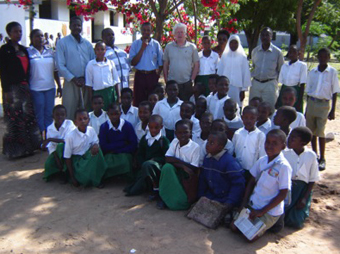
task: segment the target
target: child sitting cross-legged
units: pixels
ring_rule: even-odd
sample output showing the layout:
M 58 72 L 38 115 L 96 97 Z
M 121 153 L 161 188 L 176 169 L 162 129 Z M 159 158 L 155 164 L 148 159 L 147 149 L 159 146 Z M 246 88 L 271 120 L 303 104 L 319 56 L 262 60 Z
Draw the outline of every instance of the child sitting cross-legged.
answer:
M 270 118 L 269 117 L 271 114 L 271 105 L 267 102 L 263 102 L 259 104 L 258 109 L 258 116 L 256 124 L 257 128 L 262 131 L 265 135 L 272 129 L 272 122 Z
M 199 145 L 191 140 L 192 121 L 185 119 L 185 120 L 181 120 L 176 123 L 175 130 L 176 138 L 172 141 L 168 150 L 165 155 L 166 164 L 162 167 L 159 188 L 159 193 L 161 200 L 157 203 L 157 207 L 161 209 L 166 207 L 166 206 L 172 210 L 185 210 L 189 208 L 191 204 L 189 202 L 187 194 L 182 184 L 183 179 L 187 179 L 197 172 L 199 163 L 200 149 Z
M 228 140 L 226 134 L 222 132 L 212 132 L 209 136 L 206 145 L 206 149 L 208 153 L 204 159 L 202 169 L 200 173 L 198 191 L 198 198 L 203 197 L 219 202 L 225 205 L 228 212 L 232 210 L 232 208 L 239 206 L 244 194 L 245 186 L 245 181 L 242 168 L 235 158 L 226 151 L 225 146 Z
M 296 119 L 296 109 L 290 106 L 282 106 L 277 110 L 273 121 L 276 126 L 280 126 L 278 127 L 288 136 L 291 130 L 290 124 Z
M 132 154 L 136 151 L 137 145 L 137 137 L 134 130 L 133 126 L 127 121 L 121 118 L 121 110 L 118 104 L 114 103 L 114 104 L 109 105 L 107 113 L 109 118 L 109 120 L 103 124 L 100 129 L 99 138 L 100 147 L 105 155 L 105 160 L 108 166 L 105 178 L 113 177 L 113 176 L 131 173 L 132 169 Z
M 99 142 L 97 134 L 92 127 L 88 126 L 89 118 L 87 111 L 84 109 L 80 109 L 75 112 L 75 120 L 76 128 L 66 135 L 65 140 L 64 158 L 69 174 L 71 180 L 74 186 L 78 187 L 79 185 L 88 186 L 95 186 L 100 187 L 102 179 L 106 171 L 107 165 L 105 161 L 101 150 L 99 147 Z
M 62 181 L 65 181 L 65 178 L 63 170 L 64 168 L 63 158 L 64 144 L 64 140 L 66 135 L 76 128 L 76 127 L 71 120 L 66 119 L 66 110 L 65 106 L 61 105 L 56 105 L 53 109 L 52 114 L 53 112 L 53 117 L 54 121 L 51 125 L 47 127 L 46 138 L 43 143 L 42 148 L 43 150 L 47 148 L 49 153 L 49 157 L 47 159 L 45 163 L 44 179 L 47 181 L 50 180 L 51 176 L 55 174 L 60 172 L 62 176 Z
M 148 130 L 148 123 L 152 112 L 151 108 L 151 104 L 147 101 L 143 101 L 139 104 L 138 111 L 138 115 L 140 120 L 135 127 L 135 132 L 137 137 L 138 143 L 144 135 L 147 134 Z
M 205 145 L 205 141 L 207 140 L 210 133 L 211 126 L 213 121 L 213 115 L 210 113 L 207 112 L 203 114 L 199 122 L 200 128 L 199 132 L 195 134 L 193 134 L 192 139 L 195 142 L 200 146 L 203 147 L 201 146 Z
M 231 99 L 229 99 L 225 101 L 223 109 L 224 113 L 224 115 L 222 119 L 226 122 L 229 130 L 228 133 L 228 138 L 232 139 L 233 135 L 234 135 L 235 131 L 243 127 L 243 122 L 241 118 L 238 113 L 237 114 L 239 108 L 237 103 Z
M 292 174 L 292 182 L 291 203 L 285 207 L 285 214 L 284 221 L 285 225 L 299 229 L 303 227 L 305 219 L 309 216 L 309 212 L 311 203 L 312 190 L 315 182 L 319 180 L 319 172 L 317 158 L 316 154 L 310 149 L 305 146 L 312 140 L 313 133 L 306 127 L 298 127 L 292 130 L 288 138 L 288 148 L 283 153 L 285 157 L 291 165 L 293 171 Z
M 264 229 L 255 236 L 252 241 L 256 240 L 264 234 L 268 230 L 272 228 L 279 220 L 284 212 L 284 200 L 291 188 L 291 178 L 292 170 L 288 162 L 285 158 L 282 152 L 285 148 L 286 140 L 286 136 L 283 131 L 277 129 L 269 131 L 266 137 L 265 146 L 266 156 L 261 157 L 252 167 L 250 171 L 251 176 L 246 188 L 244 197 L 239 211 L 246 208 L 252 210 L 248 217 L 252 220 L 259 218 L 265 225 Z M 237 233 L 238 229 L 232 221 L 231 229 Z M 234 217 L 235 222 L 238 216 Z
M 163 121 L 162 117 L 158 115 L 152 115 L 148 122 L 148 132 L 142 138 L 139 143 L 139 146 L 137 154 L 137 163 L 138 169 L 137 176 L 135 182 L 126 188 L 124 190 L 127 196 L 137 195 L 149 189 L 149 190 L 153 189 L 153 193 L 152 197 L 158 197 L 159 180 L 161 172 L 161 168 L 165 162 L 165 154 L 169 147 L 169 142 L 167 138 L 162 135 Z M 142 105 L 140 103 L 139 107 Z
M 108 120 L 108 117 L 106 113 L 103 109 L 104 103 L 103 97 L 100 95 L 94 95 L 91 100 L 91 103 L 93 111 L 89 113 L 90 123 L 89 121 L 89 126 L 93 127 L 97 134 L 98 135 L 99 134 L 100 126 Z

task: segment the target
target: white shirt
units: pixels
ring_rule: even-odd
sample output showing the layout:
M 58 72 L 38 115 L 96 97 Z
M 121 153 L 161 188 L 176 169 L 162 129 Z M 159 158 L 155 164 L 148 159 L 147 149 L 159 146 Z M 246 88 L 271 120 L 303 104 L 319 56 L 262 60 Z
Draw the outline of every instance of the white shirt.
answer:
M 206 57 L 203 54 L 203 50 L 198 53 L 198 54 L 200 61 L 200 66 L 199 75 L 208 75 L 215 74 L 216 72 L 217 66 L 219 59 L 219 55 L 215 52 L 211 50 L 211 52 L 210 56 Z
M 275 159 L 268 163 L 268 156 L 264 156 L 260 158 L 250 170 L 250 172 L 255 179 L 257 183 L 251 196 L 250 200 L 252 203 L 252 208 L 257 209 L 261 209 L 268 204 L 279 194 L 280 190 L 286 189 L 291 190 L 291 180 L 292 170 L 288 162 L 285 158 L 281 152 Z M 284 210 L 284 201 L 283 201 L 275 207 L 267 212 L 272 216 L 279 216 L 283 214 Z
M 112 120 L 108 120 L 107 122 L 109 126 L 109 130 L 111 130 L 111 129 L 115 131 L 119 131 L 121 132 L 123 127 L 125 123 L 125 120 L 121 118 L 120 117 L 120 121 L 119 124 L 117 128 L 114 126 L 113 125 L 111 121 Z
M 148 124 L 145 129 L 144 131 L 142 127 L 142 123 L 140 120 L 136 125 L 134 129 L 135 129 L 135 131 L 138 141 L 139 142 L 144 135 L 149 133 L 149 129 Z
M 200 146 L 194 142 L 190 139 L 188 143 L 184 146 L 180 147 L 180 145 L 179 141 L 176 137 L 170 144 L 169 148 L 164 156 L 175 157 L 179 159 L 196 167 L 200 166 L 199 165 L 200 153 Z
M 95 112 L 90 112 L 89 115 L 90 120 L 89 122 L 89 126 L 93 127 L 98 136 L 100 131 L 100 126 L 104 123 L 109 120 L 109 119 L 106 112 L 102 110 L 102 114 L 98 117 L 93 113 Z
M 297 127 L 306 127 L 306 120 L 304 115 L 300 112 L 297 112 L 296 110 L 296 118 L 289 126 L 291 130 Z M 278 129 L 281 128 L 273 123 L 272 123 L 272 129 Z M 274 118 L 277 112 L 278 111 L 275 111 L 272 117 L 272 121 L 274 122 Z
M 121 118 L 131 123 L 131 124 L 135 129 L 135 127 L 139 121 L 138 112 L 138 108 L 131 105 L 127 113 L 125 114 L 121 106 Z
M 150 147 L 151 147 L 155 141 L 157 141 L 162 137 L 162 133 L 160 132 L 154 137 L 152 137 L 150 133 L 149 131 L 146 135 L 145 139 L 147 140 L 149 148 Z
M 94 129 L 90 126 L 88 126 L 85 133 L 81 132 L 76 128 L 68 134 L 66 135 L 65 139 L 64 158 L 71 158 L 72 155 L 82 155 L 86 153 L 94 144 L 99 144 L 99 140 L 97 135 Z
M 227 95 L 224 97 L 220 99 L 218 97 L 218 93 L 214 94 L 209 101 L 208 108 L 209 112 L 213 114 L 214 120 L 218 119 L 222 119 L 223 115 L 224 117 L 224 112 L 223 110 L 224 104 L 227 99 L 229 99 L 231 98 Z
M 201 137 L 201 130 L 198 131 L 198 132 L 192 135 L 192 140 L 196 143 L 201 147 L 204 145 L 206 140 L 203 140 Z
M 233 129 L 238 129 L 244 127 L 243 122 L 240 116 L 238 115 L 237 115 L 231 120 L 227 119 L 224 115 L 222 119 L 227 123 L 228 128 Z
M 319 171 L 316 153 L 310 149 L 305 147 L 305 148 L 304 152 L 299 155 L 295 153 L 296 152 L 292 149 L 287 149 L 282 152 L 292 168 L 292 180 L 300 180 L 305 182 L 306 183 L 315 182 L 319 180 Z
M 272 121 L 268 118 L 266 122 L 259 126 L 256 127 L 266 135 L 272 128 Z
M 318 71 L 318 67 L 313 68 L 309 73 L 308 76 L 306 90 L 307 95 L 310 96 L 320 99 L 322 99 L 331 100 L 334 93 L 338 93 L 340 92 L 338 76 L 337 75 L 337 70 L 331 66 L 329 64 L 328 67 L 322 72 Z
M 176 104 L 171 107 L 167 101 L 167 97 L 162 100 L 157 102 L 153 110 L 153 114 L 157 114 L 161 116 L 163 118 L 163 122 L 165 129 L 171 130 L 175 130 L 175 123 L 181 118 L 180 115 L 180 107 L 183 102 L 179 98 Z
M 55 126 L 55 122 L 53 120 L 53 123 L 47 127 L 46 137 L 47 139 L 51 138 L 60 139 L 65 139 L 65 136 L 69 133 L 76 128 L 72 120 L 65 119 L 63 123 L 60 127 L 58 131 Z M 50 154 L 54 152 L 55 151 L 58 144 L 58 143 L 53 142 L 49 142 L 47 146 L 49 153 Z
M 86 75 L 85 82 L 86 80 L 86 86 L 92 87 L 94 91 L 101 90 L 102 90 L 115 85 L 120 82 L 119 76 L 115 66 L 114 61 L 107 59 L 105 60 L 107 61 L 97 62 L 95 58 L 87 64 L 85 75 Z
M 279 83 L 283 84 L 287 86 L 295 86 L 299 84 L 306 84 L 307 80 L 307 64 L 299 60 L 292 64 L 289 64 L 289 62 L 286 62 L 281 68 L 279 76 Z
M 206 145 L 207 144 L 207 140 L 205 140 L 201 146 L 200 144 L 201 149 L 200 150 L 200 164 L 198 165 L 202 166 L 203 164 L 204 159 L 207 154 Z M 226 145 L 225 144 L 225 149 L 228 154 L 233 155 L 234 153 L 234 147 L 233 142 L 228 139 Z
M 235 132 L 232 141 L 234 145 L 235 149 L 236 158 L 239 162 L 242 165 L 243 169 L 250 170 L 251 168 L 259 158 L 265 155 L 264 145 L 265 139 L 265 134 L 257 128 L 253 131 L 249 132 L 243 127 Z
M 192 95 L 189 100 L 191 102 L 195 104 L 196 104 L 195 97 L 196 96 Z M 203 94 L 198 97 L 199 98 L 203 98 L 207 100 L 207 99 Z

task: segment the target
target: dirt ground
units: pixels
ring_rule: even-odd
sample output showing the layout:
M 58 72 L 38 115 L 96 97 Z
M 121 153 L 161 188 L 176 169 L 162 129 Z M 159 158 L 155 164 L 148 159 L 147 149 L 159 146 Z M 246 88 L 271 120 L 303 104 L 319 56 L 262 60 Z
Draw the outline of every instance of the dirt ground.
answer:
M 338 108 L 337 119 L 327 124 L 327 132 L 335 133 L 335 140 L 327 144 L 326 156 L 327 160 L 327 170 L 321 173 L 321 181 L 317 184 L 315 189 L 310 217 L 307 221 L 304 229 L 297 231 L 287 228 L 277 234 L 267 233 L 262 239 L 250 245 L 238 235 L 233 234 L 228 228 L 221 226 L 216 230 L 208 229 L 186 218 L 186 211 L 157 210 L 154 202 L 147 201 L 147 195 L 135 197 L 125 197 L 122 190 L 125 185 L 124 181 L 114 180 L 107 184 L 104 189 L 90 188 L 75 188 L 70 185 L 62 185 L 55 181 L 47 183 L 42 180 L 44 162 L 47 157 L 47 152 L 38 151 L 34 156 L 10 161 L 0 154 L 0 253 L 13 253 L 17 254 L 38 253 L 57 254 L 61 253 L 104 254 L 115 253 L 171 254 L 194 253 L 205 254 L 240 253 L 340 253 L 340 175 L 339 171 L 340 159 L 340 112 Z M 4 131 L 4 126 L 1 119 L 0 130 L 0 137 Z

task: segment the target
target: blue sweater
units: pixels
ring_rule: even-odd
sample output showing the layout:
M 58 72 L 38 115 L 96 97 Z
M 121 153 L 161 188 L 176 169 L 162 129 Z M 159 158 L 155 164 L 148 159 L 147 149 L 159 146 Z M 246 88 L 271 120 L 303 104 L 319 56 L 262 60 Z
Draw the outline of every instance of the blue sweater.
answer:
M 204 196 L 212 200 L 214 200 L 224 204 L 228 204 L 236 206 L 240 204 L 242 200 L 244 194 L 245 188 L 245 180 L 243 174 L 243 170 L 241 166 L 236 159 L 226 152 L 218 160 L 213 157 L 205 157 L 199 179 L 198 198 Z
M 99 143 L 102 150 L 104 154 L 109 153 L 134 153 L 137 147 L 138 142 L 137 141 L 137 137 L 134 130 L 133 126 L 126 120 L 121 131 L 117 130 L 109 129 L 109 125 L 108 122 L 103 123 L 100 128 L 99 136 Z

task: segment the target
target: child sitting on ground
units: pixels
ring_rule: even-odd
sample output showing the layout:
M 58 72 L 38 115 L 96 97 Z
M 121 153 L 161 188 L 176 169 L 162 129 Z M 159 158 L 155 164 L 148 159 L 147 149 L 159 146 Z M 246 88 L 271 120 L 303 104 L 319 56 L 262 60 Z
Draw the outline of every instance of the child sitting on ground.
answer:
M 220 76 L 217 80 L 217 86 L 216 84 L 217 93 L 211 98 L 209 104 L 208 103 L 209 112 L 213 113 L 214 119 L 222 119 L 223 115 L 223 109 L 224 103 L 227 99 L 231 98 L 227 95 L 229 88 L 229 80 L 228 78 L 224 76 Z
M 171 80 L 166 83 L 166 88 L 167 98 L 165 98 L 156 103 L 155 108 L 154 106 L 153 114 L 157 114 L 161 116 L 163 118 L 163 122 L 165 129 L 166 132 L 166 136 L 171 142 L 174 138 L 174 134 L 175 124 L 178 119 L 180 119 L 180 105 L 184 102 L 178 98 L 178 95 L 179 91 L 177 82 L 173 80 Z
M 66 119 L 67 112 L 65 107 L 62 105 L 56 105 L 53 109 L 52 114 L 53 112 L 53 117 L 54 121 L 51 125 L 47 127 L 46 138 L 43 143 L 42 148 L 43 150 L 48 149 L 49 155 L 45 163 L 44 180 L 49 181 L 52 175 L 60 172 L 62 175 L 62 181 L 65 181 L 64 172 L 63 174 L 64 165 L 63 161 L 64 141 L 66 135 L 76 128 L 76 127 L 71 120 Z
M 80 185 L 87 186 L 95 186 L 100 187 L 103 176 L 106 173 L 107 165 L 105 161 L 101 150 L 99 147 L 99 142 L 97 134 L 91 126 L 88 126 L 89 118 L 87 111 L 84 109 L 80 109 L 75 112 L 75 122 L 76 128 L 66 135 L 65 140 L 64 156 L 69 175 L 73 185 L 77 187 Z
M 149 131 L 142 138 L 139 143 L 139 146 L 137 154 L 137 162 L 139 170 L 136 178 L 135 182 L 126 188 L 125 189 L 126 195 L 129 196 L 140 194 L 145 191 L 153 189 L 153 198 L 158 197 L 159 181 L 160 176 L 161 172 L 161 168 L 165 162 L 165 154 L 169 147 L 169 142 L 167 138 L 162 135 L 163 119 L 158 115 L 152 115 L 149 120 L 148 125 Z M 142 105 L 140 103 L 139 107 Z
M 89 100 L 91 100 L 93 95 L 101 95 L 103 99 L 103 106 L 104 110 L 107 110 L 109 104 L 118 101 L 119 93 L 119 89 L 118 89 L 120 81 L 118 73 L 115 66 L 114 61 L 110 60 L 105 57 L 106 49 L 106 44 L 101 41 L 96 43 L 94 51 L 96 55 L 96 59 L 91 60 L 86 67 L 86 84 L 88 91 Z
M 226 122 L 229 130 L 228 137 L 232 139 L 233 136 L 235 131 L 243 127 L 243 122 L 241 118 L 237 113 L 239 108 L 237 103 L 231 99 L 229 99 L 225 101 L 223 109 L 224 113 L 224 115 L 222 119 Z
M 180 116 L 182 120 L 186 119 L 191 121 L 193 124 L 192 130 L 192 134 L 193 136 L 198 134 L 200 131 L 200 127 L 199 120 L 194 116 L 195 110 L 195 106 L 192 102 L 188 101 L 186 101 L 182 103 L 180 107 Z
M 250 171 L 251 176 L 246 188 L 245 194 L 239 211 L 248 207 L 251 211 L 249 218 L 253 220 L 258 217 L 265 225 L 265 228 L 255 236 L 254 241 L 261 237 L 266 231 L 274 226 L 284 212 L 284 201 L 291 187 L 291 178 L 292 170 L 288 162 L 285 158 L 282 152 L 285 148 L 286 140 L 286 135 L 281 130 L 275 129 L 267 133 L 265 144 L 266 156 L 261 157 L 252 167 Z M 231 228 L 234 232 L 238 231 L 233 221 Z M 237 217 L 233 219 L 236 221 Z
M 250 177 L 249 171 L 251 168 L 259 158 L 265 155 L 264 146 L 265 138 L 265 134 L 258 129 L 255 124 L 258 116 L 257 108 L 250 106 L 246 106 L 243 110 L 242 114 L 242 118 L 244 127 L 236 131 L 233 137 L 232 141 L 234 145 L 236 158 L 245 170 L 245 176 L 247 181 Z
M 199 132 L 196 134 L 192 136 L 192 140 L 198 144 L 201 148 L 205 143 L 205 142 L 208 138 L 213 120 L 213 115 L 210 113 L 207 112 L 203 114 L 199 122 L 200 128 Z
M 259 104 L 258 109 L 258 116 L 256 124 L 257 128 L 262 131 L 265 135 L 272 129 L 272 122 L 270 118 L 268 117 L 272 114 L 271 111 L 271 105 L 267 102 L 263 102 Z
M 262 98 L 258 97 L 253 97 L 253 98 L 249 100 L 249 106 L 255 107 L 257 109 L 259 105 L 259 104 L 263 102 Z
M 206 98 L 200 97 L 202 98 L 198 98 L 198 101 L 197 99 L 196 104 L 195 116 L 199 121 L 201 118 L 202 114 L 206 112 L 207 110 L 207 102 Z
M 151 110 L 151 105 L 148 101 L 144 101 L 140 103 L 138 109 L 138 114 L 140 121 L 139 121 L 134 129 L 137 137 L 138 143 L 144 135 L 147 134 L 148 130 L 149 130 L 148 125 L 149 119 L 151 115 L 152 111 Z
M 103 124 L 100 129 L 99 138 L 99 143 L 102 150 L 105 155 L 105 160 L 108 166 L 105 178 L 113 177 L 113 176 L 131 173 L 132 171 L 132 162 L 133 158 L 132 154 L 136 151 L 137 145 L 137 137 L 134 130 L 133 126 L 127 121 L 121 118 L 121 110 L 118 104 L 115 103 L 110 105 L 107 112 L 109 120 Z
M 292 168 L 292 181 L 291 202 L 289 206 L 285 207 L 285 215 L 284 222 L 286 226 L 290 226 L 298 229 L 302 228 L 305 220 L 309 215 L 311 203 L 312 190 L 315 182 L 319 180 L 318 164 L 316 154 L 310 149 L 305 146 L 312 140 L 312 132 L 306 127 L 298 127 L 293 129 L 288 138 L 288 149 L 282 152 Z
M 296 112 L 295 108 L 294 108 L 290 106 L 282 106 L 277 110 L 273 121 L 275 126 L 276 125 L 277 126 L 288 136 L 291 130 L 290 126 L 292 122 L 296 119 L 297 112 Z
M 219 202 L 225 205 L 227 212 L 231 211 L 235 207 L 239 207 L 241 201 L 244 194 L 245 186 L 245 180 L 243 174 L 243 169 L 236 159 L 225 150 L 225 146 L 228 140 L 227 136 L 222 132 L 211 132 L 208 138 L 208 141 L 206 145 L 206 149 L 208 153 L 204 159 L 202 169 L 200 173 L 198 191 L 198 198 L 203 197 Z
M 199 98 L 206 98 L 205 95 L 205 89 L 206 89 L 203 83 L 198 82 L 194 84 L 193 89 L 193 94 L 190 98 L 189 101 L 193 103 L 193 104 L 197 104 L 196 103 Z
M 156 86 L 154 90 L 154 94 L 155 92 L 158 96 L 158 100 L 160 101 L 164 99 L 165 97 L 166 88 L 165 87 L 163 83 L 159 82 Z
M 191 121 L 185 119 L 177 122 L 175 127 L 176 129 L 175 133 L 177 138 L 172 141 L 168 150 L 165 155 L 166 157 L 166 164 L 162 167 L 159 188 L 159 194 L 161 198 L 157 205 L 160 209 L 167 207 L 166 206 L 172 210 L 185 210 L 189 208 L 191 204 L 189 202 L 187 194 L 182 184 L 182 181 L 192 176 L 191 175 L 197 174 L 199 161 L 200 149 L 199 145 L 191 140 L 191 133 L 192 125 Z
M 127 121 L 134 127 L 136 126 L 139 121 L 138 116 L 138 108 L 134 106 L 132 106 L 133 96 L 133 91 L 129 88 L 123 88 L 121 91 L 121 118 Z
M 150 95 L 149 93 L 148 100 L 151 106 L 151 112 L 152 112 L 156 104 L 159 100 L 158 94 L 156 93 L 151 93 Z
M 91 103 L 93 111 L 89 113 L 90 123 L 89 121 L 89 126 L 91 126 L 96 131 L 97 135 L 99 134 L 100 126 L 109 119 L 105 111 L 103 111 L 104 103 L 104 101 L 102 95 L 97 94 L 99 95 L 94 95 L 92 98 Z

